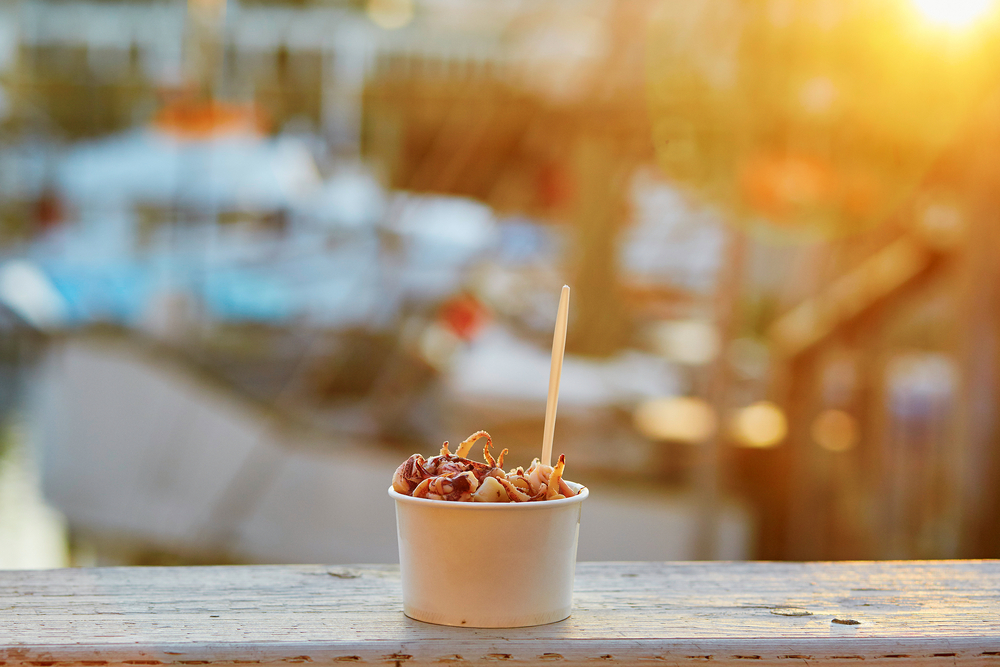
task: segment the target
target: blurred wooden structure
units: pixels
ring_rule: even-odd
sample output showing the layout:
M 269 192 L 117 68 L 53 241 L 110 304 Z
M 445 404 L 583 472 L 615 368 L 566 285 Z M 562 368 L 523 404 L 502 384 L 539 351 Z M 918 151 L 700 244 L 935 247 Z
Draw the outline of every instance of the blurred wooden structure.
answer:
M 628 187 L 636 166 L 652 162 L 653 152 L 645 95 L 643 25 L 652 3 L 614 3 L 607 21 L 610 49 L 601 59 L 588 65 L 573 95 L 566 100 L 546 95 L 530 85 L 531 64 L 449 62 L 417 57 L 387 56 L 378 61 L 364 94 L 363 154 L 383 166 L 389 184 L 396 188 L 474 197 L 489 203 L 498 213 L 526 215 L 553 224 L 572 224 L 578 243 L 569 277 L 575 290 L 574 323 L 567 342 L 569 351 L 606 357 L 627 342 L 630 328 L 615 254 L 617 232 L 628 219 Z
M 1000 481 L 1000 423 L 997 419 L 1000 328 L 999 268 L 993 254 L 1000 243 L 997 233 L 995 155 L 1000 145 L 1000 130 L 995 121 L 1000 103 L 996 95 L 986 101 L 931 170 L 920 189 L 889 223 L 846 250 L 845 269 L 833 272 L 825 286 L 777 319 L 768 332 L 783 371 L 774 390 L 786 405 L 791 429 L 785 448 L 756 454 L 768 461 L 768 488 L 759 490 L 763 510 L 760 558 L 821 558 L 979 557 L 1000 550 L 1000 493 L 996 492 Z M 904 410 L 890 385 L 893 355 L 915 350 L 936 353 L 954 361 L 956 384 L 940 405 L 922 404 L 909 423 L 892 413 Z M 857 416 L 861 427 L 858 446 L 843 452 L 823 451 L 810 430 L 819 412 L 826 408 L 846 409 Z M 856 376 L 846 397 L 830 398 L 828 373 L 847 357 Z M 926 226 L 927 202 L 944 201 L 954 214 L 953 227 L 941 235 Z

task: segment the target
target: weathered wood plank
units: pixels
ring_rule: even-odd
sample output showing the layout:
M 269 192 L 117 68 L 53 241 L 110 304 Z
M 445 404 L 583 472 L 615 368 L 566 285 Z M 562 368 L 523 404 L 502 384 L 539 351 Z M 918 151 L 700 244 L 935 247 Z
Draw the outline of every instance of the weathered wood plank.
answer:
M 78 665 L 346 663 L 412 665 L 456 663 L 592 665 L 603 664 L 747 664 L 851 664 L 855 661 L 934 664 L 982 664 L 1000 666 L 1000 561 L 952 561 L 942 562 L 824 563 L 582 563 L 578 566 L 574 615 L 565 621 L 540 627 L 504 630 L 441 627 L 414 621 L 402 615 L 398 571 L 394 566 L 262 566 L 167 568 L 109 568 L 0 572 L 0 666 L 67 667 Z M 486 579 L 472 591 L 488 604 L 501 604 L 510 591 L 492 591 Z M 834 618 L 858 624 L 833 623 Z

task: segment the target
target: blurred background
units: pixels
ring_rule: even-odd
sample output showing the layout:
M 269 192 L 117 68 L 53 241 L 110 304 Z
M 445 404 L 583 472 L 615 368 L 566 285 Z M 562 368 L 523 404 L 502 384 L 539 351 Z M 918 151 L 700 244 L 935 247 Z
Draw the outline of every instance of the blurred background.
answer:
M 315 0 L 1 0 L 0 34 L 0 569 L 72 565 L 396 561 L 395 511 L 385 491 L 399 462 L 486 428 L 514 465 L 527 465 L 540 449 L 552 332 L 560 286 L 574 289 L 554 451 L 567 454 L 567 477 L 591 487 L 579 538 L 581 560 L 1000 558 L 1000 1 L 982 0 Z

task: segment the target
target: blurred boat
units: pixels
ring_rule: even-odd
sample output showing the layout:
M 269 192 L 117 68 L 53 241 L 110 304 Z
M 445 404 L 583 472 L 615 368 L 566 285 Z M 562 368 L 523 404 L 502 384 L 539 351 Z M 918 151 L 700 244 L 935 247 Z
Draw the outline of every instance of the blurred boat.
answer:
M 395 562 L 397 557 L 393 506 L 386 494 L 392 471 L 408 454 L 372 446 L 372 440 L 330 435 L 234 394 L 166 350 L 121 338 L 77 337 L 50 347 L 37 381 L 30 421 L 32 441 L 40 448 L 44 495 L 65 515 L 75 539 L 91 546 L 101 563 L 142 562 Z M 690 497 L 642 487 L 595 483 L 587 508 L 587 525 L 580 538 L 581 560 L 672 560 L 692 557 L 696 511 Z M 742 508 L 726 505 L 720 522 L 718 558 L 739 559 L 750 557 L 750 519 Z

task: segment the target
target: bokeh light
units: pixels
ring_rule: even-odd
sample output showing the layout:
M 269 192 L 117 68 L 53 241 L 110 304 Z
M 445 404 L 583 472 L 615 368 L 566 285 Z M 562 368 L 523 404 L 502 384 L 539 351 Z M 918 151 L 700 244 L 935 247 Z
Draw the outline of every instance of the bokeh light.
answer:
M 812 425 L 811 434 L 814 441 L 823 449 L 833 452 L 843 452 L 851 450 L 856 446 L 858 439 L 858 430 L 857 420 L 847 412 L 837 409 L 828 409 L 823 411 L 817 416 Z
M 959 205 L 953 201 L 945 200 L 933 200 L 926 203 L 922 210 L 917 211 L 917 223 L 918 231 L 925 240 L 934 247 L 940 249 L 949 249 L 955 247 L 962 239 L 966 226 L 966 218 Z
M 767 401 L 760 401 L 739 410 L 733 419 L 731 427 L 731 434 L 736 441 L 743 446 L 755 448 L 768 448 L 779 444 L 787 434 L 787 420 L 782 410 L 776 405 Z
M 646 437 L 654 440 L 675 441 L 692 444 L 703 442 L 716 431 L 717 421 L 714 411 L 710 405 L 702 399 L 694 397 L 672 397 L 648 400 L 639 405 L 634 414 L 634 423 L 637 430 Z
M 384 29 L 391 30 L 402 28 L 407 25 L 413 20 L 414 14 L 413 0 L 368 0 L 366 10 L 369 17 L 375 24 Z
M 700 320 L 690 319 L 658 323 L 652 333 L 654 345 L 658 353 L 672 361 L 687 365 L 703 365 L 713 360 L 719 352 L 720 344 L 718 332 L 713 324 Z

